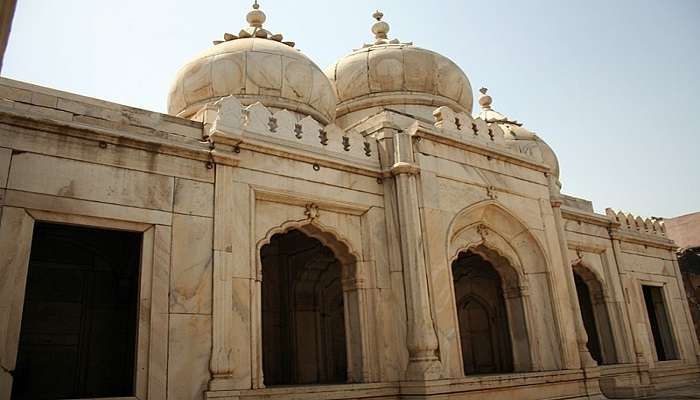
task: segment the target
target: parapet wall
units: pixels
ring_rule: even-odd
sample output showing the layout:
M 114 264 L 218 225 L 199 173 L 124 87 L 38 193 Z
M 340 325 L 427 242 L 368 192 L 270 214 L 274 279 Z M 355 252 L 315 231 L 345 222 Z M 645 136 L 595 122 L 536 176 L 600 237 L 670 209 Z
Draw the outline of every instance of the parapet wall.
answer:
M 233 96 L 228 96 L 200 110 L 195 116 L 209 126 L 208 133 L 223 132 L 230 133 L 243 132 L 248 138 L 282 142 L 286 145 L 293 145 L 301 149 L 314 151 L 366 165 L 379 168 L 379 159 L 376 141 L 369 139 L 358 132 L 351 130 L 345 131 L 333 123 L 324 126 L 310 116 L 301 117 L 285 109 L 275 111 L 258 102 L 245 107 Z
M 175 117 L 169 115 L 122 105 L 115 103 L 74 94 L 4 78 L 0 78 L 0 109 L 31 116 L 37 118 L 44 118 L 59 122 L 81 124 L 92 127 L 123 130 L 133 133 L 142 133 L 176 141 L 186 141 L 190 139 L 202 140 L 202 124 L 198 122 Z
M 620 223 L 620 229 L 624 231 L 633 232 L 640 234 L 649 235 L 660 237 L 667 238 L 666 229 L 662 220 L 657 219 L 647 218 L 643 219 L 642 217 L 620 211 L 616 212 L 610 208 L 605 208 L 606 215 L 615 222 Z

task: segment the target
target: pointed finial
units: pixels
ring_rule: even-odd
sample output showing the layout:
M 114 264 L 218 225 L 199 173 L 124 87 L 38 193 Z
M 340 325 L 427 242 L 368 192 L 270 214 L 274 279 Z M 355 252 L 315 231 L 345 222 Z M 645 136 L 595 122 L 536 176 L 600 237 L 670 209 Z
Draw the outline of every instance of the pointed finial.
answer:
M 479 103 L 484 110 L 491 110 L 492 98 L 492 97 L 487 94 L 488 88 L 484 87 L 483 87 L 479 89 L 479 90 L 482 94 L 479 99 Z
M 390 29 L 389 24 L 381 20 L 384 15 L 381 11 L 377 10 L 372 14 L 373 18 L 378 21 L 372 25 L 372 31 L 375 35 L 376 43 L 381 43 L 387 40 L 387 34 Z
M 266 19 L 266 15 L 258 8 L 260 7 L 257 0 L 255 0 L 252 6 L 253 10 L 252 10 L 246 15 L 246 19 L 251 27 L 261 28 Z

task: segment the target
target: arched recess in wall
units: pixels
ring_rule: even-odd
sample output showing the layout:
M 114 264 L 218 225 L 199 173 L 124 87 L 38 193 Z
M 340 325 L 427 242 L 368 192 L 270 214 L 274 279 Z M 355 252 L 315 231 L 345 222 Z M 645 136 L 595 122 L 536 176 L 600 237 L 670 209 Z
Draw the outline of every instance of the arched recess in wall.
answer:
M 256 287 L 259 318 L 257 333 L 258 350 L 257 366 L 259 377 L 258 387 L 275 385 L 368 382 L 370 375 L 368 340 L 369 332 L 367 299 L 365 294 L 367 272 L 362 269 L 360 258 L 347 241 L 330 228 L 309 220 L 303 221 L 290 221 L 272 229 L 257 244 L 257 274 L 259 283 Z M 281 276 L 279 271 L 288 268 L 285 276 L 288 281 L 279 286 Z M 276 339 L 283 340 L 285 348 L 274 349 Z M 275 301 L 272 296 L 286 296 L 284 301 Z M 272 281 L 276 282 L 274 288 L 264 286 Z
M 542 370 L 540 349 L 535 338 L 535 324 L 527 272 L 534 271 L 546 271 L 547 260 L 541 245 L 533 234 L 527 228 L 524 223 L 501 205 L 494 201 L 485 201 L 466 208 L 457 214 L 449 226 L 447 240 L 447 253 L 449 264 L 452 268 L 464 255 L 475 254 L 492 266 L 500 278 L 507 316 L 508 328 L 512 351 L 512 370 L 516 372 Z M 459 316 L 455 306 L 454 323 L 459 326 Z M 541 293 L 540 297 L 549 300 L 549 293 Z M 460 350 L 464 362 L 465 352 L 460 345 Z M 453 274 L 453 295 L 456 288 Z M 539 289 L 549 290 L 547 285 Z M 537 310 L 540 314 L 549 311 Z M 541 306 L 546 303 L 537 303 Z
M 618 363 L 610 318 L 609 305 L 606 301 L 606 288 L 601 277 L 591 268 L 581 261 L 572 265 L 581 315 L 588 338 L 588 348 L 591 355 L 600 365 Z

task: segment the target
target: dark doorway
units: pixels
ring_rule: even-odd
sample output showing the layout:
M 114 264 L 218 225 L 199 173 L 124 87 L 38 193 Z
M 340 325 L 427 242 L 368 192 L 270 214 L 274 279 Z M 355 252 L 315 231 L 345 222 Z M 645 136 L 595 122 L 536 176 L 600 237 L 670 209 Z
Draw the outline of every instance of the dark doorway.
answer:
M 341 265 L 329 248 L 298 230 L 292 230 L 286 233 L 274 235 L 269 243 L 261 248 L 261 258 L 263 275 L 262 288 L 262 332 L 264 384 L 268 386 L 277 385 L 328 383 L 343 383 L 347 381 L 347 367 L 344 296 L 341 279 Z
M 596 323 L 593 305 L 590 292 L 588 287 L 584 280 L 580 277 L 578 273 L 574 272 L 575 285 L 580 309 L 584 327 L 588 337 L 587 347 L 591 356 L 598 364 L 602 365 L 603 361 L 597 326 Z
M 643 285 L 642 288 L 646 307 L 658 360 L 661 361 L 677 359 L 677 356 L 670 325 L 663 297 L 662 288 L 654 286 Z
M 459 324 L 460 336 L 464 368 L 465 374 L 477 374 L 513 372 L 513 361 L 506 306 L 504 301 L 501 277 L 491 264 L 479 255 L 470 251 L 459 255 L 452 265 L 452 269 Z
M 137 233 L 43 223 L 37 223 L 34 228 L 22 318 L 18 355 L 12 390 L 12 400 L 108 397 L 131 396 L 134 392 L 135 347 L 141 234 Z

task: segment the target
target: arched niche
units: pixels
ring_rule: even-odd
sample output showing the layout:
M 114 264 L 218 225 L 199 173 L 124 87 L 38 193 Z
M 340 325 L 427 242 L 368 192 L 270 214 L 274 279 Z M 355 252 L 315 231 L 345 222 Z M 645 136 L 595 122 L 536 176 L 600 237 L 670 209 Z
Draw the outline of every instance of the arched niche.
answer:
M 611 313 L 609 309 L 611 305 L 606 301 L 608 290 L 601 276 L 582 261 L 572 264 L 581 315 L 588 338 L 588 348 L 591 355 L 599 364 L 614 364 L 618 362 L 610 317 Z
M 558 343 L 554 329 L 542 320 L 542 316 L 552 321 L 553 315 L 551 304 L 550 289 L 543 273 L 548 270 L 548 260 L 542 246 L 534 235 L 519 218 L 495 201 L 485 201 L 463 209 L 453 218 L 447 233 L 446 252 L 450 267 L 464 253 L 471 252 L 479 255 L 493 266 L 500 276 L 507 313 L 513 360 L 513 370 L 516 372 L 540 370 L 544 368 L 542 358 L 542 342 Z M 537 290 L 536 297 L 530 294 L 531 274 L 537 274 L 536 286 Z M 556 367 L 555 355 L 550 351 L 547 368 Z M 457 311 L 453 323 L 458 324 Z M 538 315 L 538 322 L 532 317 Z
M 527 331 L 521 317 L 509 322 L 508 307 L 505 300 L 502 276 L 490 262 L 480 255 L 472 251 L 462 252 L 452 264 L 452 271 L 458 320 L 462 362 L 465 375 L 512 372 L 514 368 L 511 338 L 516 342 L 522 340 L 516 335 L 523 335 L 526 342 Z M 511 311 L 511 315 L 523 311 L 521 304 L 517 304 L 516 308 Z
M 296 332 L 306 329 L 310 332 L 327 332 L 317 336 L 314 350 L 318 364 L 308 368 L 296 367 L 284 384 L 348 383 L 368 381 L 368 340 L 370 327 L 367 321 L 370 311 L 363 290 L 366 286 L 367 271 L 363 270 L 358 255 L 345 239 L 332 229 L 316 222 L 307 220 L 286 222 L 268 231 L 263 239 L 258 240 L 256 269 L 258 281 L 256 301 L 261 314 L 255 329 L 259 344 L 257 366 L 259 377 L 257 387 L 264 387 L 266 381 L 264 376 L 266 352 L 263 334 L 266 322 L 263 315 L 266 311 L 263 287 L 266 275 L 264 258 L 275 257 L 270 248 L 278 238 L 293 234 L 318 243 L 319 251 L 295 255 L 298 275 L 294 277 L 289 296 L 298 308 L 292 318 Z M 337 350 L 340 332 L 344 335 L 344 354 Z M 332 371 L 345 370 L 346 379 L 336 380 Z M 338 331 L 338 321 L 342 321 L 342 332 Z M 336 297 L 337 290 L 342 290 L 342 298 Z M 296 349 L 292 348 L 290 357 L 294 357 Z M 290 255 L 281 253 L 284 258 Z M 345 368 L 338 363 L 345 363 Z M 300 322 L 303 317 L 306 321 Z

